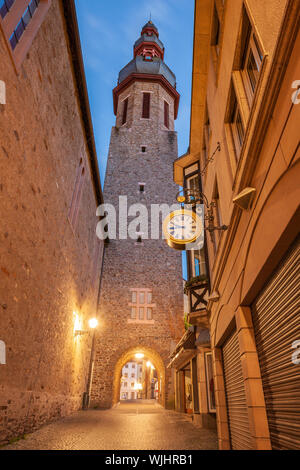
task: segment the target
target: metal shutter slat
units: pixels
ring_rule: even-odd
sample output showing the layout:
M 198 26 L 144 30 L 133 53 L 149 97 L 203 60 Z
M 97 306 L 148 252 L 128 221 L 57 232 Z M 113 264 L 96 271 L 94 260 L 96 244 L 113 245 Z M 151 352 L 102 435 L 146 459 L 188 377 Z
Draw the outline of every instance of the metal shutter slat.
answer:
M 223 353 L 224 373 L 226 394 L 229 426 L 230 432 L 231 444 L 232 450 L 241 450 L 252 449 L 252 439 L 249 426 L 248 410 L 246 400 L 245 389 L 239 350 L 239 346 L 237 332 L 235 331 L 223 346 Z
M 300 339 L 300 320 L 299 316 L 300 306 L 300 244 L 298 239 L 267 285 L 263 290 L 252 306 L 253 323 L 260 366 L 271 440 L 273 449 L 300 449 L 300 374 L 299 365 L 292 364 L 292 346 L 293 342 Z

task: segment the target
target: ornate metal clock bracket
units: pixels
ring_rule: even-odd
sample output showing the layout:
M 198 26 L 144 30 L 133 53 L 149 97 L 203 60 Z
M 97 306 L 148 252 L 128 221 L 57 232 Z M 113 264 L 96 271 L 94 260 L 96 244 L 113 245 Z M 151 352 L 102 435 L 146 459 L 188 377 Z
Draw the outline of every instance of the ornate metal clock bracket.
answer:
M 183 188 L 177 195 L 177 202 L 178 202 L 184 205 L 188 205 L 193 207 L 193 208 L 197 205 L 204 205 L 206 209 L 206 213 L 204 219 L 207 223 L 205 227 L 204 226 L 205 230 L 209 232 L 212 239 L 213 239 L 213 233 L 216 231 L 226 231 L 229 227 L 226 225 L 219 226 L 215 226 L 215 219 L 214 210 L 216 207 L 216 203 L 214 202 L 209 203 L 207 197 L 200 190 Z

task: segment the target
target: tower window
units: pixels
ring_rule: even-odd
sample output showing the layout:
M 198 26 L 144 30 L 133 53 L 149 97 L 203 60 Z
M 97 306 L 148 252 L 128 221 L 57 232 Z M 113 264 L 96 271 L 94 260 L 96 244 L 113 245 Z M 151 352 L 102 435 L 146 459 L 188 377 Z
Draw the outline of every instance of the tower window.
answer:
M 149 289 L 131 289 L 132 301 L 129 305 L 131 308 L 131 321 L 140 321 L 144 322 L 153 320 L 153 311 L 156 306 L 152 301 L 152 291 Z M 134 298 L 133 296 L 134 293 Z
M 143 146 L 141 147 L 142 153 L 146 153 L 146 148 L 147 147 Z
M 151 94 L 149 93 L 143 93 L 143 103 L 142 114 L 142 118 L 147 119 L 151 118 L 150 117 L 150 98 Z
M 145 191 L 145 183 L 139 183 L 139 189 L 140 193 L 144 193 Z
M 127 97 L 124 101 L 123 107 L 122 124 L 123 125 L 127 122 L 127 118 L 128 104 L 128 99 Z
M 169 130 L 169 105 L 165 100 L 164 103 L 164 122 L 165 128 L 166 126 Z

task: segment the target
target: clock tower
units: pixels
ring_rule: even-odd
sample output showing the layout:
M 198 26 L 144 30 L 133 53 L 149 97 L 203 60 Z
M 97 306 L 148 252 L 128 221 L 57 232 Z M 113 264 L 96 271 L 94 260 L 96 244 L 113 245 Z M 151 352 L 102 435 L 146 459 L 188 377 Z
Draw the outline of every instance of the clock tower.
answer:
M 120 196 L 126 199 L 129 223 L 133 218 L 131 208 L 140 203 L 148 210 L 148 232 L 144 229 L 137 229 L 133 237 L 118 237 L 110 240 L 105 251 L 99 310 L 100 326 L 96 334 L 90 406 L 109 407 L 119 401 L 122 370 L 126 363 L 138 358 L 152 369 L 151 380 L 159 391 L 155 395 L 163 406 L 172 407 L 174 402 L 174 379 L 168 367 L 170 355 L 183 332 L 183 287 L 181 254 L 168 246 L 162 235 L 162 219 L 160 223 L 160 238 L 152 239 L 151 234 L 153 230 L 151 212 L 154 206 L 175 204 L 178 188 L 173 182 L 173 162 L 178 158 L 177 137 L 174 127 L 178 112 L 180 96 L 176 88 L 176 77 L 164 61 L 165 49 L 155 25 L 150 21 L 143 27 L 140 38 L 134 43 L 133 58 L 120 72 L 117 85 L 113 91 L 113 101 L 116 123 L 112 128 L 104 192 L 105 203 L 113 205 L 118 213 Z M 150 398 L 147 384 L 143 384 L 143 398 Z

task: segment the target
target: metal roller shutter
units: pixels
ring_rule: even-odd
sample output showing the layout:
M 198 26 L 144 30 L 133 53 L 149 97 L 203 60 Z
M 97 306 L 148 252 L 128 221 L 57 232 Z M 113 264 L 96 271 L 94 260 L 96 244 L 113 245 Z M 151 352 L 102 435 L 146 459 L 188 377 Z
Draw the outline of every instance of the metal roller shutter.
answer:
M 249 425 L 248 411 L 247 407 L 244 382 L 240 357 L 238 336 L 236 330 L 223 346 L 223 358 L 225 385 L 230 436 L 231 440 L 231 446 L 233 450 L 247 450 L 253 448 L 251 435 Z
M 300 366 L 292 363 L 292 345 L 296 340 L 300 340 L 300 246 L 299 238 L 275 274 L 259 296 L 252 307 L 253 320 L 257 349 L 260 365 L 271 441 L 273 449 L 300 449 Z

